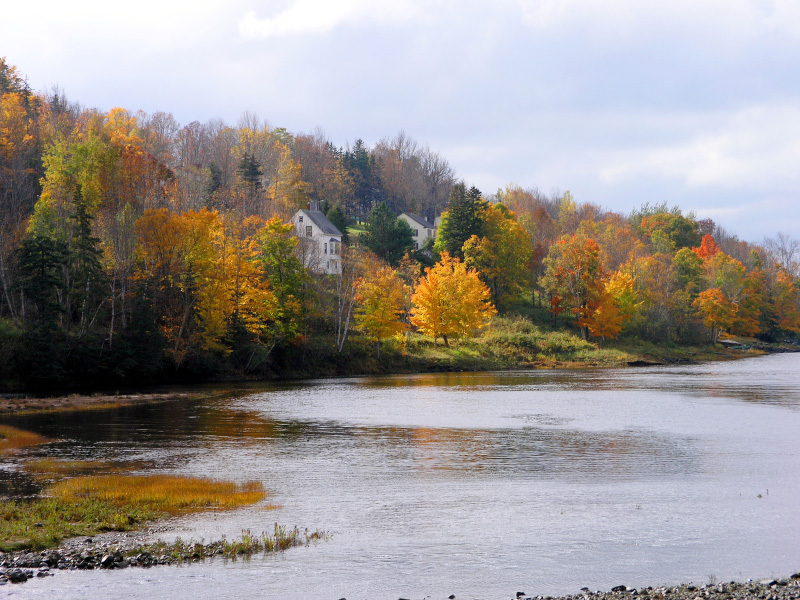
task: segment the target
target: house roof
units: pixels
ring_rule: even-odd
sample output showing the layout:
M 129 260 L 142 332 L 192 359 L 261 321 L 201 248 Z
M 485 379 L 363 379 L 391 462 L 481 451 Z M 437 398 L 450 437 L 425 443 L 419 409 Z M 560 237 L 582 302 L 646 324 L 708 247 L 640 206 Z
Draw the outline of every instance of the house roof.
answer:
M 297 212 L 305 215 L 321 230 L 322 234 L 331 235 L 342 236 L 342 234 L 335 225 L 333 225 L 321 211 L 302 209 Z
M 417 223 L 421 226 L 425 228 L 433 229 L 434 225 L 429 222 L 425 219 L 419 216 L 409 212 L 405 212 L 401 214 L 401 216 L 405 215 Z

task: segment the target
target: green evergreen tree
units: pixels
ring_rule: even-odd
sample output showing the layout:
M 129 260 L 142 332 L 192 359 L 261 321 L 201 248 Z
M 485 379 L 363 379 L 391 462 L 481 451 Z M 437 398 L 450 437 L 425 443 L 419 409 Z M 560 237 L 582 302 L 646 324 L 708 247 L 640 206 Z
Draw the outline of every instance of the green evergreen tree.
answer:
M 463 259 L 463 243 L 474 235 L 481 237 L 484 235 L 485 221 L 484 211 L 488 204 L 482 197 L 480 191 L 473 186 L 468 190 L 463 182 L 455 185 L 451 191 L 448 209 L 442 216 L 441 224 L 438 229 L 434 249 L 440 253 L 446 250 L 450 255 Z
M 369 207 L 373 207 L 385 200 L 386 196 L 380 177 L 379 171 L 376 167 L 375 160 L 362 140 L 358 139 L 351 150 L 344 153 L 344 162 L 354 179 L 356 188 L 354 193 L 356 200 L 357 215 L 361 220 L 367 214 Z
M 349 244 L 349 236 L 347 232 L 347 225 L 348 227 L 347 219 L 343 212 L 340 208 L 335 206 L 329 209 L 326 214 L 327 217 L 332 224 L 337 227 L 342 234 L 342 243 Z
M 121 335 L 120 343 L 115 345 L 115 354 L 120 357 L 122 376 L 131 381 L 135 381 L 149 378 L 159 375 L 163 369 L 163 360 L 166 343 L 153 308 L 152 300 L 147 294 L 143 285 L 133 297 L 130 322 Z
M 261 178 L 263 173 L 261 167 L 252 154 L 245 152 L 243 157 L 237 169 L 237 172 L 244 186 L 251 192 L 256 192 L 261 189 L 262 185 Z
M 409 225 L 392 213 L 386 204 L 382 202 L 372 209 L 365 224 L 365 233 L 361 234 L 360 240 L 363 245 L 390 264 L 395 266 L 404 255 L 414 248 L 413 233 Z
M 79 337 L 86 332 L 106 295 L 105 284 L 106 279 L 101 260 L 102 254 L 99 238 L 92 235 L 92 222 L 94 218 L 88 211 L 87 202 L 82 194 L 81 187 L 77 186 L 73 199 L 75 212 L 71 219 L 75 222 L 74 228 L 72 250 L 70 257 L 71 304 L 79 329 Z
M 19 274 L 18 287 L 22 290 L 28 309 L 33 308 L 38 326 L 56 327 L 59 315 L 64 311 L 58 297 L 63 286 L 62 270 L 68 263 L 69 252 L 65 243 L 48 237 L 35 235 L 24 239 L 17 252 Z M 30 321 L 30 314 L 27 310 L 26 319 Z
M 207 196 L 207 204 L 211 207 L 214 195 L 222 186 L 222 172 L 216 163 L 211 162 L 208 168 L 208 180 L 205 191 Z M 243 175 L 243 180 L 247 181 L 244 177 Z M 260 185 L 260 178 L 259 183 Z
M 26 384 L 32 388 L 48 388 L 61 382 L 63 377 L 66 354 L 66 339 L 57 321 L 64 310 L 58 298 L 63 294 L 62 272 L 68 263 L 68 249 L 64 243 L 45 236 L 30 236 L 23 241 L 17 253 L 19 273 L 18 286 L 23 293 L 27 324 L 23 337 L 22 352 L 17 361 L 20 374 L 24 374 Z M 36 313 L 32 319 L 29 312 Z

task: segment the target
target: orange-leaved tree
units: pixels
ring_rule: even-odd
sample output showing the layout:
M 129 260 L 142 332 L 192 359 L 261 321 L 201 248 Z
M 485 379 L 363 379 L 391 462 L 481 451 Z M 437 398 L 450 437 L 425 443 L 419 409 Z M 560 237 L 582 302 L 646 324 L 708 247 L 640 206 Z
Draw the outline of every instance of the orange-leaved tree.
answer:
M 773 302 L 773 309 L 778 316 L 777 325 L 778 329 L 785 332 L 800 333 L 800 290 L 797 281 L 783 268 L 779 268 L 777 274 Z
M 719 288 L 710 288 L 700 293 L 693 303 L 707 328 L 710 330 L 712 343 L 716 342 L 720 332 L 727 329 L 732 326 L 738 309 L 737 305 L 729 300 Z
M 411 322 L 421 331 L 434 339 L 434 346 L 439 336 L 443 339 L 445 346 L 449 347 L 449 338 L 459 338 L 468 336 L 487 325 L 497 311 L 491 303 L 489 290 L 475 271 L 469 269 L 457 258 L 452 257 L 445 251 L 436 265 L 426 269 L 425 275 L 418 284 L 412 298 L 412 309 Z
M 619 335 L 625 322 L 631 318 L 642 304 L 635 285 L 635 280 L 632 274 L 623 270 L 615 272 L 606 282 L 604 286 L 591 305 L 585 320 L 589 333 L 593 336 L 603 339 L 614 339 Z
M 557 297 L 573 311 L 577 318 L 584 339 L 588 338 L 588 329 L 591 307 L 599 301 L 604 289 L 605 272 L 601 263 L 600 250 L 596 242 L 592 239 L 579 234 L 563 236 L 553 245 L 544 261 L 546 268 L 545 274 L 540 281 L 542 286 L 552 298 Z
M 711 234 L 705 234 L 702 239 L 699 247 L 693 247 L 692 250 L 698 256 L 704 260 L 713 256 L 720 250 Z

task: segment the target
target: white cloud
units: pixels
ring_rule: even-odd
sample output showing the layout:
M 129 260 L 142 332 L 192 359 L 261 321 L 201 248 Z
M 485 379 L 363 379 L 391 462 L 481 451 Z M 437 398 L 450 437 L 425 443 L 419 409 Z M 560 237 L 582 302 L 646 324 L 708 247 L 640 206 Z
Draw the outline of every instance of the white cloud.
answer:
M 800 37 L 800 5 L 794 0 L 769 0 L 762 2 L 751 0 L 671 0 L 667 2 L 643 2 L 639 0 L 517 0 L 525 23 L 541 33 L 553 33 L 578 27 L 623 42 L 626 37 L 650 37 L 656 32 L 674 31 L 681 35 L 701 35 L 706 38 L 723 38 L 727 40 L 741 40 L 753 36 L 778 31 Z
M 239 22 L 239 31 L 242 38 L 247 39 L 277 37 L 291 35 L 311 34 L 328 32 L 343 24 L 353 22 L 360 23 L 365 22 L 383 24 L 406 22 L 418 16 L 421 10 L 419 3 L 408 0 L 383 0 L 377 3 L 370 0 L 296 0 L 288 8 L 270 17 L 260 19 L 254 11 L 248 11 Z
M 785 188 L 795 184 L 800 178 L 797 167 L 800 162 L 800 106 L 761 106 L 740 111 L 732 115 L 725 124 L 713 131 L 702 131 L 687 140 L 669 145 L 655 146 L 628 150 L 614 154 L 598 172 L 605 183 L 614 184 L 635 178 L 647 176 L 680 180 L 689 188 L 712 186 L 727 188 L 743 186 L 753 189 L 766 185 Z

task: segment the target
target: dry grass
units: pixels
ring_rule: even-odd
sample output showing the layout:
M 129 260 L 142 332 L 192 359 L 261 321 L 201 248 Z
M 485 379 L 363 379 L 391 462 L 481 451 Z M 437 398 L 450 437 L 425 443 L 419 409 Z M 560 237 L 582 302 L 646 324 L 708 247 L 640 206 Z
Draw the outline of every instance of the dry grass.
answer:
M 36 433 L 22 430 L 6 425 L 0 425 L 0 456 L 13 449 L 43 444 L 52 441 L 49 439 Z
M 260 482 L 250 482 L 240 485 L 236 483 L 166 475 L 143 476 L 121 475 L 98 475 L 74 478 L 57 483 L 47 489 L 46 493 L 55 498 L 68 501 L 90 498 L 108 502 L 119 505 L 132 505 L 170 514 L 214 508 L 229 509 L 258 502 L 264 498 L 266 494 Z

